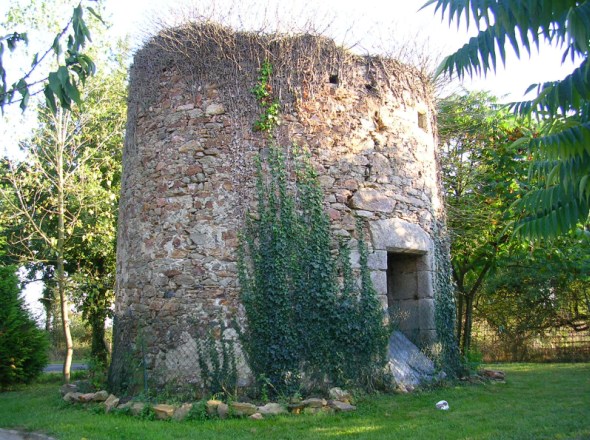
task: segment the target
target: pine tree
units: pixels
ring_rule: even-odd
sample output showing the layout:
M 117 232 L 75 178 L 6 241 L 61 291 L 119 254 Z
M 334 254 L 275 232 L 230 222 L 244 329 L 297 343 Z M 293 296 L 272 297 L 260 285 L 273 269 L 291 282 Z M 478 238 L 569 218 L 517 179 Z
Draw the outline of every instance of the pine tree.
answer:
M 4 389 L 12 385 L 20 383 L 28 383 L 40 374 L 48 361 L 48 343 L 45 333 L 37 327 L 25 305 L 21 295 L 14 266 L 0 266 L 0 388 Z

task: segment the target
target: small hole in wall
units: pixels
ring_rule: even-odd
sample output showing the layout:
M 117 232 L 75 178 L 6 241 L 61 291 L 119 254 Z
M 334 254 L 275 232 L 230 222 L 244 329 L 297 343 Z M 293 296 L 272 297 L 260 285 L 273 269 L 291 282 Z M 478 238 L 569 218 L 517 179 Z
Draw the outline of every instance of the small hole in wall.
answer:
M 418 120 L 418 124 L 419 128 L 423 129 L 423 130 L 427 131 L 428 127 L 427 118 L 427 113 L 424 111 L 418 111 L 417 116 Z
M 334 84 L 339 84 L 339 78 L 337 74 L 333 74 L 329 76 L 329 83 Z

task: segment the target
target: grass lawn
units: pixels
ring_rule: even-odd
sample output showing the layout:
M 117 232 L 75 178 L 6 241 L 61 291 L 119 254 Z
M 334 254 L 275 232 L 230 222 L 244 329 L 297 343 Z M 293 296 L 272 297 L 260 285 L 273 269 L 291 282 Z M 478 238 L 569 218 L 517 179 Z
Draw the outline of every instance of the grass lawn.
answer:
M 354 439 L 358 438 L 379 439 L 590 439 L 590 363 L 578 364 L 507 364 L 495 367 L 507 372 L 507 383 L 472 386 L 453 386 L 407 395 L 384 395 L 371 397 L 360 403 L 358 412 L 339 415 L 326 415 L 286 416 L 259 421 L 245 419 L 178 422 L 149 421 L 116 414 L 99 414 L 94 410 L 62 403 L 56 383 L 31 385 L 19 391 L 0 393 L 0 427 L 43 432 L 60 439 L 213 439 Z M 450 411 L 435 410 L 435 403 L 443 399 L 450 403 Z

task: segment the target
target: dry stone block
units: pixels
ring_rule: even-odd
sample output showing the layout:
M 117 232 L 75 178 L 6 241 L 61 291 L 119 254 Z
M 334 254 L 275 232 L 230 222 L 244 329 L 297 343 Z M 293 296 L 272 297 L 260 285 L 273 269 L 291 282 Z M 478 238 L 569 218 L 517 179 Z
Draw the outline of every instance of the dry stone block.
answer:
M 106 401 L 109 396 L 109 394 L 106 390 L 103 390 L 96 392 L 94 395 L 93 401 L 98 402 L 102 402 Z
M 219 400 L 211 399 L 212 400 L 208 400 L 206 404 L 207 412 L 209 415 L 213 415 L 217 413 L 217 409 L 219 405 L 223 404 L 223 402 Z
M 287 405 L 287 408 L 290 413 L 295 414 L 299 414 L 302 412 L 305 407 L 305 406 L 302 402 L 298 402 L 296 403 L 291 403 Z
M 301 401 L 301 403 L 304 407 L 313 408 L 320 408 L 327 405 L 327 401 L 325 399 L 317 398 L 311 398 Z
M 114 395 L 112 393 L 104 402 L 105 408 L 105 412 L 108 413 L 110 412 L 118 406 L 120 399 Z
M 241 416 L 248 416 L 253 414 L 257 412 L 258 410 L 256 406 L 250 403 L 238 402 L 232 402 L 230 407 L 234 415 Z
M 139 416 L 142 412 L 146 406 L 145 403 L 141 402 L 136 402 L 130 401 L 125 403 L 118 406 L 117 409 L 120 410 L 124 410 L 128 409 L 133 416 Z
M 381 191 L 373 189 L 361 189 L 356 192 L 351 201 L 351 206 L 356 209 L 367 211 L 372 211 L 390 213 L 395 209 L 395 200 L 387 196 Z
M 338 387 L 334 387 L 334 388 L 329 389 L 328 394 L 331 400 L 333 400 L 343 402 L 350 403 L 352 399 L 352 396 L 350 392 L 346 390 L 344 390 Z
M 427 357 L 401 332 L 395 331 L 392 335 L 389 342 L 389 367 L 400 392 L 413 390 L 417 386 L 425 382 L 429 382 L 437 378 L 434 363 Z
M 183 403 L 182 405 L 174 410 L 173 419 L 177 421 L 181 421 L 185 420 L 192 409 L 193 408 L 193 404 L 189 403 Z
M 224 419 L 228 417 L 229 411 L 229 407 L 228 405 L 224 403 L 220 403 L 217 407 L 216 409 L 217 411 L 217 415 L 222 419 Z
M 373 286 L 378 293 L 378 294 L 385 295 L 387 294 L 387 275 L 385 271 L 379 270 L 381 271 L 371 271 L 370 275 Z
M 478 373 L 483 376 L 491 379 L 501 381 L 505 380 L 505 372 L 498 370 L 483 369 L 478 372 Z
M 177 111 L 186 111 L 194 109 L 194 104 L 190 103 L 188 104 L 181 105 L 176 108 Z
M 432 249 L 432 241 L 429 236 L 419 225 L 413 224 L 401 219 L 394 218 L 392 219 L 380 220 L 370 222 L 370 227 L 372 238 L 372 242 L 375 249 L 402 252 L 424 254 Z
M 83 394 L 82 393 L 74 392 L 68 392 L 63 398 L 63 400 L 70 403 L 76 403 L 81 401 L 80 399 Z
M 170 419 L 174 415 L 175 411 L 176 408 L 174 406 L 166 404 L 158 404 L 153 406 L 153 409 L 155 413 L 157 418 L 161 420 L 166 420 Z
M 60 393 L 64 396 L 69 393 L 73 393 L 78 391 L 78 389 L 77 385 L 73 384 L 69 383 L 71 384 L 66 384 L 62 385 L 60 389 Z
M 417 283 L 417 287 L 421 294 L 420 297 L 425 298 L 434 298 L 434 290 L 432 276 L 433 278 L 433 272 L 424 270 L 426 271 L 416 271 Z
M 93 401 L 95 397 L 95 393 L 87 393 L 80 395 L 79 400 L 82 403 L 87 403 Z
M 417 300 L 419 297 L 419 291 L 418 291 L 416 275 L 415 273 L 408 273 L 398 272 L 394 274 L 394 278 L 396 294 L 396 300 Z
M 387 251 L 381 250 L 376 250 L 376 251 L 369 253 L 367 257 L 367 265 L 369 269 L 374 270 L 387 270 Z
M 214 103 L 212 104 L 208 105 L 205 111 L 205 115 L 208 116 L 220 115 L 225 113 L 225 109 L 223 105 L 218 103 Z
M 257 409 L 259 413 L 265 416 L 271 416 L 288 413 L 285 407 L 277 403 L 267 403 L 266 405 L 258 407 Z
M 413 331 L 418 329 L 420 314 L 420 306 L 419 301 L 411 300 L 404 300 L 400 301 L 395 301 L 392 305 L 392 309 L 394 319 L 400 330 L 413 340 L 410 334 Z
M 355 411 L 357 407 L 346 402 L 344 402 L 337 400 L 330 400 L 328 403 L 329 407 L 333 408 L 336 412 L 346 412 Z
M 131 401 L 119 406 L 118 409 L 129 409 L 130 413 L 134 416 L 139 416 L 142 412 L 144 409 L 146 405 L 142 402 L 133 402 Z

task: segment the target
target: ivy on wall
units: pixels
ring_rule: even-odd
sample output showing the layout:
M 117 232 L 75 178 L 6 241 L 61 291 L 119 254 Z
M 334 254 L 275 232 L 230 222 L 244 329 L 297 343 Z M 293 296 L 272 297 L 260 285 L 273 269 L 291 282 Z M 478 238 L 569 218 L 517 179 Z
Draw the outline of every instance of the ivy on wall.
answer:
M 437 224 L 437 228 L 435 236 L 434 256 L 436 277 L 435 292 L 435 322 L 438 342 L 440 347 L 440 353 L 433 353 L 438 368 L 445 371 L 448 377 L 458 377 L 465 373 L 465 367 L 461 358 L 455 332 L 456 324 L 456 308 L 454 298 L 454 286 L 451 279 L 451 264 L 448 252 L 450 247 L 448 233 Z
M 289 395 L 298 392 L 301 387 L 320 388 L 325 384 L 371 388 L 382 374 L 387 358 L 388 329 L 383 323 L 383 312 L 371 282 L 367 261 L 367 248 L 363 238 L 362 222 L 357 227 L 361 268 L 360 287 L 353 276 L 348 247 L 342 242 L 337 256 L 332 254 L 329 219 L 323 209 L 323 194 L 316 174 L 308 160 L 295 158 L 295 181 L 290 188 L 285 157 L 280 147 L 271 144 L 266 158 L 258 161 L 257 191 L 258 205 L 256 212 L 250 214 L 241 238 L 239 257 L 239 277 L 247 324 L 241 338 L 254 376 L 269 382 L 276 393 Z
M 278 105 L 267 86 L 273 68 L 265 61 L 260 71 L 259 82 L 253 90 L 263 111 L 255 127 L 269 134 L 269 147 L 257 160 L 257 209 L 248 215 L 244 230 L 240 237 L 239 260 L 239 276 L 242 300 L 248 324 L 241 338 L 254 376 L 278 394 L 295 394 L 302 386 L 314 388 L 327 384 L 371 388 L 376 378 L 380 377 L 387 359 L 388 328 L 383 324 L 383 312 L 370 278 L 362 222 L 357 225 L 361 270 L 360 286 L 353 277 L 348 246 L 341 241 L 337 257 L 333 255 L 329 218 L 323 208 L 324 195 L 309 156 L 293 147 L 292 173 L 288 173 L 287 160 L 282 148 L 273 142 L 272 131 L 278 123 Z

